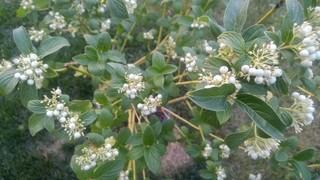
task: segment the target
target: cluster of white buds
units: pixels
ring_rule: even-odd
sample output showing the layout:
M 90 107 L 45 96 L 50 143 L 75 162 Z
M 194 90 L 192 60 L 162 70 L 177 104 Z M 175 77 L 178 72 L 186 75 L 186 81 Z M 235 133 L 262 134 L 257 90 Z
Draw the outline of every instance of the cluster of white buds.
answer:
M 67 29 L 66 27 L 65 31 L 70 33 L 72 37 L 75 37 L 77 32 L 79 31 L 79 26 L 78 26 L 74 23 L 70 23 L 69 25 L 68 23 Z
M 309 125 L 313 122 L 314 118 L 313 113 L 315 112 L 314 103 L 312 99 L 311 98 L 301 94 L 297 92 L 293 92 L 292 95 L 293 100 L 294 98 L 294 102 L 288 110 L 293 119 L 292 125 L 294 128 L 296 133 L 300 133 L 302 131 L 302 127 L 308 125 Z
M 207 143 L 203 151 L 202 152 L 202 156 L 207 159 L 208 158 L 211 156 L 213 150 L 210 144 Z
M 100 32 L 105 32 L 111 28 L 111 19 L 109 18 L 101 22 L 101 25 Z
M 0 73 L 9 69 L 13 67 L 12 63 L 8 61 L 3 59 L 0 63 Z
M 81 170 L 85 170 L 86 171 L 96 166 L 98 162 L 110 161 L 115 160 L 115 159 L 119 154 L 119 153 L 118 149 L 114 148 L 113 147 L 115 143 L 115 139 L 111 136 L 112 137 L 106 138 L 104 143 L 101 147 L 97 147 L 93 145 L 89 145 L 88 147 L 84 147 L 81 151 L 82 153 L 81 155 L 76 157 L 75 160 L 76 164 L 80 165 Z
M 50 11 L 49 14 L 50 18 L 51 18 L 49 22 L 50 24 L 49 23 L 49 28 L 53 30 L 61 30 L 67 26 L 67 24 L 65 20 L 64 16 L 63 16 L 58 12 Z
M 151 114 L 156 112 L 158 107 L 161 105 L 162 101 L 162 96 L 163 95 L 159 94 L 158 95 L 154 97 L 155 96 L 151 95 L 143 100 L 144 103 L 143 104 L 141 103 L 138 104 L 137 107 L 141 112 L 141 113 L 143 116 L 147 116 Z
M 132 74 L 126 74 L 125 78 L 127 83 L 123 84 L 123 85 L 119 90 L 119 91 L 117 92 L 122 93 L 124 92 L 126 96 L 130 98 L 130 99 L 134 99 L 138 94 L 140 92 L 144 90 L 145 86 L 144 82 L 143 81 L 142 82 L 143 78 L 142 74 L 134 74 L 130 73 Z
M 223 180 L 227 177 L 225 171 L 223 167 L 220 166 L 219 165 L 216 169 L 217 180 Z
M 209 44 L 206 39 L 203 44 L 203 47 L 206 53 L 210 54 L 216 51 L 215 50 L 214 48 L 213 50 L 213 47 L 209 45 Z
M 312 67 L 313 60 L 320 59 L 320 47 L 319 49 L 320 43 L 320 36 L 319 31 L 314 30 L 314 29 L 310 23 L 306 22 L 305 22 L 299 26 L 295 26 L 295 30 L 300 38 L 302 39 L 299 49 L 299 54 L 302 61 L 301 60 L 301 65 L 305 67 Z
M 81 0 L 76 0 L 74 1 L 73 2 L 72 7 L 74 7 L 75 11 L 76 9 L 77 14 L 81 15 L 82 14 L 85 12 L 85 7 Z
M 28 32 L 29 35 L 31 40 L 36 41 L 34 42 L 38 42 L 41 41 L 46 34 L 44 30 L 38 30 L 33 27 L 31 27 Z
M 208 23 L 204 21 L 203 21 L 199 18 L 198 18 L 194 20 L 190 26 L 192 28 L 202 29 L 203 28 L 208 26 Z
M 147 40 L 153 40 L 154 38 L 154 36 L 152 32 L 150 31 L 146 32 L 143 33 L 143 38 Z
M 98 12 L 102 14 L 103 13 L 105 12 L 107 8 L 107 4 L 106 3 L 101 1 L 101 2 L 98 7 L 97 10 Z
M 244 76 L 246 76 L 248 81 L 250 81 L 250 78 L 253 77 L 256 84 L 265 84 L 270 85 L 275 83 L 278 77 L 282 76 L 283 71 L 277 66 L 279 62 L 278 61 L 278 56 L 277 47 L 272 41 L 268 44 L 264 43 L 261 48 L 260 46 L 259 48 L 257 44 L 255 44 L 253 50 L 248 52 L 251 57 L 251 64 L 249 65 L 244 65 L 240 68 Z
M 205 84 L 205 88 L 208 88 L 220 86 L 224 84 L 234 84 L 237 90 L 240 90 L 241 88 L 242 87 L 240 82 L 236 79 L 236 75 L 226 66 L 221 66 L 219 69 L 220 74 L 214 75 L 213 76 L 211 72 L 206 72 L 204 68 L 202 71 L 203 72 L 199 74 L 199 80 L 203 83 Z
M 190 53 L 186 53 L 185 57 L 181 57 L 180 60 L 181 62 L 185 63 L 186 67 L 186 70 L 189 72 L 195 72 L 197 70 L 197 66 L 196 62 L 197 60 L 197 56 L 193 55 Z
M 250 172 L 248 179 L 251 180 L 261 180 L 262 179 L 262 175 L 259 173 L 255 175 L 256 174 L 251 174 Z
M 69 111 L 69 109 L 65 104 L 65 103 L 61 98 L 62 92 L 60 88 L 56 88 L 51 91 L 51 99 L 46 96 L 44 96 L 44 100 L 41 101 L 41 103 L 45 104 L 46 110 L 46 115 L 49 117 L 53 117 L 57 119 L 60 122 L 61 126 L 71 139 L 75 139 L 79 138 L 84 135 L 84 132 L 85 128 L 78 114 Z
M 129 180 L 129 170 L 125 170 L 127 171 L 122 171 L 120 172 L 118 180 Z
M 20 4 L 20 7 L 21 5 L 22 9 L 27 10 L 31 10 L 35 9 L 35 6 L 33 0 L 22 0 Z
M 166 54 L 173 59 L 175 59 L 177 56 L 177 54 L 175 50 L 176 48 L 176 43 L 174 39 L 170 36 L 169 36 L 165 43 L 164 47 L 166 48 Z
M 244 143 L 245 148 L 244 151 L 247 152 L 250 157 L 255 160 L 259 158 L 265 159 L 270 157 L 271 153 L 278 149 L 278 147 L 280 143 L 280 141 L 272 138 L 263 138 L 258 136 L 254 136 L 246 140 Z
M 221 157 L 224 158 L 229 158 L 230 154 L 230 148 L 225 144 L 221 144 L 220 146 L 219 144 L 219 148 L 221 151 Z
M 14 75 L 14 77 L 22 81 L 27 81 L 28 86 L 29 85 L 33 85 L 35 84 L 37 88 L 41 88 L 44 77 L 43 74 L 47 70 L 49 66 L 47 64 L 43 64 L 43 63 L 37 55 L 33 53 L 28 54 L 30 55 L 21 55 L 13 60 L 13 62 L 16 66 L 16 71 L 17 71 Z
M 137 8 L 137 4 L 136 0 L 124 0 L 125 5 L 127 10 L 129 14 L 133 14 L 135 9 Z

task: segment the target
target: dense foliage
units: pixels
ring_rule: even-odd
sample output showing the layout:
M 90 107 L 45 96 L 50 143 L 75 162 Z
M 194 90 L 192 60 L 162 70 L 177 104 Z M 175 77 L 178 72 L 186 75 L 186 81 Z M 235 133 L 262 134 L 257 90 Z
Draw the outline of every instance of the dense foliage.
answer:
M 308 165 L 308 161 L 313 158 L 315 151 L 313 147 L 303 148 L 298 146 L 297 138 L 287 134 L 302 133 L 304 126 L 312 125 L 316 110 L 314 101 L 320 98 L 318 70 L 316 66 L 320 57 L 320 7 L 312 0 L 299 1 L 295 0 L 282 1 L 252 26 L 246 24 L 249 0 L 227 0 L 222 24 L 217 23 L 213 14 L 217 2 L 213 0 L 176 1 L 170 0 L 150 0 L 141 2 L 134 0 L 22 0 L 16 15 L 21 18 L 28 17 L 30 22 L 13 30 L 13 39 L 20 54 L 14 57 L 7 57 L 0 62 L 0 95 L 5 96 L 17 92 L 22 104 L 33 113 L 28 120 L 29 132 L 34 136 L 44 129 L 62 139 L 77 143 L 70 165 L 79 179 L 146 179 L 151 176 L 159 174 L 161 170 L 161 157 L 165 154 L 167 145 L 171 142 L 180 141 L 194 161 L 205 162 L 206 166 L 198 172 L 203 179 L 215 179 L 222 180 L 228 178 L 223 162 L 237 149 L 244 150 L 250 160 L 265 159 L 273 169 L 282 169 L 288 173 L 286 178 L 311 179 L 312 175 L 309 169 L 318 165 Z M 94 94 L 74 98 L 72 89 L 66 89 L 62 86 L 51 88 L 55 81 L 66 77 L 78 79 L 94 88 Z M 234 108 L 240 108 L 252 121 L 238 124 L 238 131 L 222 135 L 215 133 L 230 119 Z M 286 8 L 279 26 L 263 25 L 264 20 L 283 4 Z M 261 179 L 261 174 L 248 174 L 249 179 Z M 69 71 L 75 72 L 71 77 Z

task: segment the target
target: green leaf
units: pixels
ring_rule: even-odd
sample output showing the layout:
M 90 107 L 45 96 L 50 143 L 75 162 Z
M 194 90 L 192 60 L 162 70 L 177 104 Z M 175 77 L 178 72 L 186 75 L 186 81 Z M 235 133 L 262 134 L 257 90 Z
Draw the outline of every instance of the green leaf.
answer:
M 105 140 L 103 136 L 99 134 L 95 133 L 88 133 L 86 136 L 90 142 L 94 143 L 94 144 L 99 146 L 100 145 L 104 144 Z
M 97 180 L 113 180 L 119 177 L 120 171 L 124 169 L 125 163 L 126 162 L 124 158 L 121 155 L 116 158 L 116 159 L 112 161 L 108 161 L 102 165 L 97 167 L 94 171 L 94 179 Z M 92 178 L 87 178 L 90 179 Z
M 27 32 L 23 26 L 20 26 L 20 27 L 13 30 L 13 38 L 15 43 L 17 47 L 23 55 L 24 54 L 29 54 L 34 51 L 34 48 L 32 43 L 29 37 Z
M 234 32 L 228 31 L 230 32 L 225 32 L 220 35 L 219 35 L 218 39 L 225 44 L 230 47 L 236 52 L 239 54 L 243 54 L 246 53 L 246 45 L 244 40 L 240 33 Z
M 155 134 L 153 129 L 151 128 L 153 127 L 147 126 L 144 131 L 143 136 L 143 141 L 144 145 L 152 145 L 154 144 L 156 139 L 155 138 Z
M 291 160 L 290 163 L 293 167 L 293 171 L 296 175 L 298 179 L 305 180 L 311 180 L 311 173 L 309 169 L 305 163 L 299 161 L 293 160 Z
M 112 125 L 114 117 L 113 119 L 113 115 L 109 109 L 103 108 L 101 110 L 97 111 L 98 117 L 98 121 L 102 126 L 107 127 Z
M 2 73 L 0 73 L 0 96 L 2 96 L 10 94 L 15 88 L 19 81 L 17 78 L 14 78 L 15 70 L 9 70 Z
M 115 50 L 109 50 L 106 55 L 108 59 L 114 62 L 122 63 L 126 63 L 125 55 L 119 51 Z
M 224 26 L 226 30 L 231 31 L 241 32 L 242 29 L 246 21 L 247 15 L 247 11 L 249 4 L 250 0 L 229 0 L 225 11 L 223 20 Z
M 42 41 L 41 42 L 38 50 L 38 54 L 40 58 L 43 58 L 47 56 L 56 52 L 62 48 L 70 45 L 67 39 L 66 39 L 62 37 L 50 37 L 46 39 L 45 39 Z
M 69 105 L 69 109 L 72 111 L 79 112 L 86 112 L 90 110 L 91 110 L 92 106 L 92 103 L 88 100 L 75 100 L 71 101 Z
M 144 147 L 142 146 L 136 146 L 132 148 L 128 153 L 128 158 L 131 160 L 137 160 L 143 156 L 144 154 Z
M 84 37 L 87 43 L 88 44 L 97 48 L 101 51 L 106 51 L 111 48 L 112 44 L 111 42 L 111 38 L 109 34 L 110 33 L 104 32 L 101 33 L 96 35 L 85 34 Z
M 45 114 L 46 112 L 46 108 L 44 104 L 40 102 L 42 101 L 39 100 L 32 100 L 28 102 L 27 106 L 28 110 L 29 110 L 34 113 L 37 114 Z
M 24 9 L 21 7 L 20 6 L 18 10 L 17 8 L 16 15 L 18 18 L 22 18 L 29 14 L 31 11 L 26 9 Z
M 80 117 L 80 118 L 84 123 L 85 126 L 87 126 L 93 123 L 97 118 L 97 116 L 95 112 L 93 111 L 87 111 L 89 112 L 82 113 Z
M 29 117 L 28 122 L 28 127 L 31 135 L 33 136 L 44 128 L 43 126 L 43 122 L 42 122 L 44 118 L 48 118 L 45 115 L 33 114 Z
M 232 110 L 231 106 L 228 106 L 227 109 L 226 109 L 223 111 L 218 111 L 216 112 L 217 120 L 218 120 L 220 125 L 224 124 L 225 123 L 231 118 Z
M 231 134 L 229 135 L 225 138 L 225 142 L 228 146 L 231 149 L 235 149 L 239 146 L 247 139 L 248 139 L 251 133 L 251 130 L 247 130 L 247 131 L 236 133 Z
M 288 161 L 289 156 L 288 155 L 287 151 L 285 149 L 282 149 L 278 150 L 275 154 L 275 159 L 279 162 L 284 162 Z
M 131 135 L 131 134 L 130 130 L 126 127 L 122 128 L 121 127 L 121 131 L 120 129 L 117 139 L 117 143 L 119 144 L 121 144 L 125 145 L 127 141 Z
M 38 99 L 38 91 L 35 86 L 31 86 L 25 83 L 21 84 L 20 83 L 19 90 L 19 95 L 21 102 L 24 106 L 28 106 L 27 105 L 30 100 L 34 100 Z
M 290 19 L 287 15 L 285 18 L 283 18 L 280 28 L 281 32 L 280 30 L 281 38 L 282 42 L 286 42 L 284 43 L 289 44 L 291 41 L 293 37 L 293 21 L 292 23 Z
M 243 37 L 245 41 L 251 41 L 256 39 L 257 38 L 261 37 L 265 35 L 264 33 L 266 30 L 265 26 L 260 24 L 255 25 L 251 26 L 250 27 L 246 29 L 243 33 Z
M 215 87 L 202 89 L 190 92 L 189 95 L 189 99 L 202 108 L 213 111 L 223 111 L 228 108 L 230 104 L 227 100 L 227 96 L 230 95 L 235 92 L 235 88 L 234 85 L 229 84 L 225 84 L 220 87 Z
M 144 158 L 147 166 L 149 170 L 155 174 L 158 174 L 160 170 L 160 162 L 161 162 L 160 158 L 160 154 L 158 150 L 155 145 L 154 145 L 149 148 L 145 149 L 144 154 Z
M 47 115 L 40 115 L 43 117 L 42 124 L 43 122 L 43 126 L 46 130 L 47 129 L 48 132 L 53 132 L 53 131 L 55 127 L 55 123 L 54 119 L 51 118 L 46 116 Z
M 315 149 L 311 148 L 307 148 L 309 149 L 305 149 L 299 152 L 293 156 L 294 159 L 300 161 L 307 161 L 312 159 L 315 153 Z
M 114 17 L 118 18 L 123 19 L 128 17 L 128 13 L 125 5 L 122 0 L 108 0 L 108 6 L 107 6 L 109 9 L 112 17 Z
M 292 23 L 296 23 L 301 24 L 303 22 L 304 18 L 304 10 L 302 6 L 298 0 L 286 0 L 286 7 L 288 12 L 288 16 Z
M 285 128 L 286 127 L 274 110 L 267 104 L 262 100 L 252 95 L 246 94 L 239 94 L 236 101 L 243 111 L 245 111 L 252 120 L 255 121 L 256 125 L 267 134 L 272 137 L 276 139 L 282 140 L 284 138 L 282 132 Z

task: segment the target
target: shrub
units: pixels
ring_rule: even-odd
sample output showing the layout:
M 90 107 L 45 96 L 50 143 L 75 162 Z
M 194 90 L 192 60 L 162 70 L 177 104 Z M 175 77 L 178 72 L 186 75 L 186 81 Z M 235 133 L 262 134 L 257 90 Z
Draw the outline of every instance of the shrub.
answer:
M 214 0 L 184 1 L 164 0 L 160 2 L 152 0 L 139 3 L 134 0 L 82 0 L 68 1 L 22 0 L 17 13 L 17 17 L 26 17 L 31 19 L 27 29 L 22 26 L 13 30 L 13 39 L 21 54 L 0 62 L 0 95 L 7 95 L 17 90 L 22 104 L 32 112 L 28 122 L 31 135 L 35 135 L 43 129 L 60 137 L 77 143 L 70 165 L 79 179 L 137 179 L 139 175 L 145 178 L 151 174 L 159 175 L 161 167 L 161 158 L 165 153 L 166 145 L 179 140 L 185 146 L 188 153 L 195 161 L 202 161 L 206 163 L 205 169 L 199 171 L 200 176 L 205 179 L 226 179 L 227 175 L 222 162 L 240 147 L 252 159 L 270 159 L 270 166 L 288 171 L 288 177 L 294 176 L 299 179 L 312 179 L 307 162 L 314 156 L 315 149 L 298 147 L 297 138 L 286 133 L 292 129 L 294 133 L 301 133 L 304 127 L 310 125 L 314 119 L 315 105 L 314 100 L 319 98 L 319 94 L 317 70 L 313 65 L 320 59 L 319 36 L 319 24 L 320 8 L 313 0 L 305 0 L 303 4 L 296 0 L 285 1 L 286 11 L 279 26 L 263 25 L 264 20 L 285 2 L 281 1 L 256 23 L 247 27 L 246 22 L 249 0 L 229 0 L 224 13 L 223 26 L 216 22 L 212 15 L 216 5 Z M 67 94 L 63 86 L 48 90 L 51 78 L 61 78 L 66 71 L 74 71 L 74 78 L 89 79 L 94 89 L 91 99 L 74 99 Z M 242 122 L 237 133 L 215 133 L 230 120 L 233 110 L 237 107 L 250 118 L 252 122 Z M 261 179 L 261 174 L 249 174 L 249 179 Z

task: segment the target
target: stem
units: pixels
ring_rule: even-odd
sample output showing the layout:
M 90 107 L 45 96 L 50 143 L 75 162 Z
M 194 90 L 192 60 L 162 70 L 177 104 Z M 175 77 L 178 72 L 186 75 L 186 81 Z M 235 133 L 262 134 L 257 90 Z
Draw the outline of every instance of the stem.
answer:
M 136 23 L 134 23 L 131 27 L 131 28 L 128 33 L 121 47 L 120 52 L 124 52 L 123 51 L 127 43 L 128 39 L 128 38 L 131 34 L 135 27 Z
M 311 96 L 316 96 L 314 94 L 303 88 L 299 86 L 298 85 L 298 89 Z
M 320 164 L 310 164 L 312 165 L 308 165 L 308 167 L 313 168 L 320 168 Z
M 176 85 L 182 85 L 195 84 L 201 83 L 201 81 L 197 80 L 192 80 L 194 81 L 189 81 L 177 82 Z
M 143 176 L 143 180 L 146 180 L 146 176 L 145 169 L 143 169 L 142 172 Z
M 59 72 L 63 72 L 67 70 L 67 68 L 62 68 L 58 69 L 54 69 L 54 71 L 58 73 Z
M 157 40 L 157 46 L 161 41 L 161 40 L 163 28 L 164 27 L 160 26 L 159 32 Z M 166 3 L 164 3 L 164 7 L 162 13 L 162 17 L 164 17 L 166 10 L 167 6 Z
M 259 24 L 265 20 L 273 14 L 276 10 L 280 8 L 285 1 L 286 0 L 280 0 L 276 5 L 265 14 L 255 23 L 258 24 Z
M 133 162 L 133 180 L 136 180 L 136 163 L 134 159 Z
M 89 77 L 91 77 L 91 74 L 86 71 L 76 67 L 73 65 L 67 65 L 66 67 L 73 70 L 81 73 Z
M 189 97 L 185 96 L 182 96 L 171 100 L 167 102 L 167 104 L 171 104 L 181 101 L 185 100 Z
M 205 137 L 202 129 L 200 125 L 198 128 L 199 128 L 199 131 L 203 142 L 205 142 Z
M 112 103 L 112 106 L 114 106 L 122 101 L 122 99 L 119 99 L 115 101 Z
M 174 77 L 173 80 L 176 80 L 181 78 L 187 75 L 188 74 L 184 72 L 184 73 L 181 74 Z

